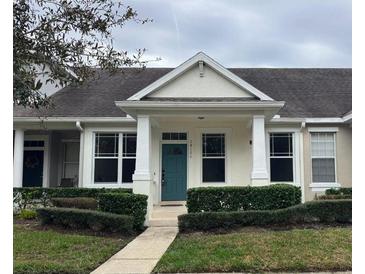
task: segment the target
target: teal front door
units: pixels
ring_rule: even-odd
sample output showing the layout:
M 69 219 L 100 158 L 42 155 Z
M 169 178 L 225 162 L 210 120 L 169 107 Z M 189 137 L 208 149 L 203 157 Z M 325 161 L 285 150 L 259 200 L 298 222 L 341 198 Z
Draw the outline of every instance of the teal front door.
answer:
M 186 200 L 187 180 L 187 144 L 162 144 L 162 172 L 161 179 L 162 193 L 161 195 L 162 201 L 177 201 Z

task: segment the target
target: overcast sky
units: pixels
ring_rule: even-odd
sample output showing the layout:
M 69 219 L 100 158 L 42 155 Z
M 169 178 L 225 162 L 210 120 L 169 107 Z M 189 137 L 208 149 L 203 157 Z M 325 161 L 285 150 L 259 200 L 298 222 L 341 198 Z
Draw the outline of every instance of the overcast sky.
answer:
M 352 32 L 351 27 L 351 0 L 129 0 L 125 2 L 136 9 L 141 17 L 150 17 L 154 22 L 143 25 L 129 23 L 121 30 L 114 31 L 114 44 L 118 49 L 131 50 L 138 48 L 148 48 L 147 58 L 162 57 L 161 61 L 149 64 L 148 66 L 176 67 L 199 51 L 203 51 L 226 67 L 351 67 Z

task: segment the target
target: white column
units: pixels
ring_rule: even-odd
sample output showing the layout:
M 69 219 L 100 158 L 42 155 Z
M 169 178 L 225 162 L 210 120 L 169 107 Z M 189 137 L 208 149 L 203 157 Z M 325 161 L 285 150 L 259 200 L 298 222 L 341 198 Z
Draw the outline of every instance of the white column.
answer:
M 253 116 L 252 129 L 252 161 L 251 184 L 253 186 L 260 186 L 269 184 L 269 180 L 266 161 L 267 161 L 266 154 L 265 129 L 265 118 L 262 114 Z
M 23 171 L 23 166 L 24 146 L 24 130 L 22 129 L 16 129 L 15 131 L 14 146 L 13 167 L 13 186 L 16 187 L 22 187 Z
M 84 150 L 84 131 L 80 131 L 80 136 L 79 159 L 79 166 L 78 183 L 78 187 L 83 187 L 83 168 Z
M 133 176 L 133 193 L 139 194 L 143 194 L 148 196 L 148 204 L 146 220 L 148 224 L 152 207 L 153 200 L 152 193 L 152 181 L 153 181 L 151 169 L 151 117 L 144 115 L 138 115 L 137 120 L 137 137 L 136 160 L 136 165 L 135 172 Z

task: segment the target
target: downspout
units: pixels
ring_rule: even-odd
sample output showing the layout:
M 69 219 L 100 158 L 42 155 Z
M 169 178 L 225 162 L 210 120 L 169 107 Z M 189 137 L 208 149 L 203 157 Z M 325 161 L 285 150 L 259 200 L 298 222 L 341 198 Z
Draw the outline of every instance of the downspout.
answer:
M 79 159 L 79 174 L 78 183 L 78 187 L 81 187 L 83 184 L 83 167 L 84 149 L 84 130 L 82 126 L 80 121 L 76 121 L 76 127 L 80 132 L 80 142 Z
M 300 132 L 300 168 L 301 172 L 300 177 L 302 193 L 302 203 L 306 202 L 305 201 L 305 190 L 304 171 L 304 142 L 303 131 L 306 126 L 306 124 L 304 121 L 301 123 Z

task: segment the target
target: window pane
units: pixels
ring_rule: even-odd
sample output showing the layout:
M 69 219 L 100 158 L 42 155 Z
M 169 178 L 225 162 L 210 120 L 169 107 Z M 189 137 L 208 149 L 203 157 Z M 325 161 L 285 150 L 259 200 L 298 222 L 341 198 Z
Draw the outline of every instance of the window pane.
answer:
M 179 133 L 171 133 L 171 140 L 179 140 Z
M 291 158 L 271 158 L 270 161 L 270 165 L 271 181 L 274 182 L 293 182 L 293 159 Z
M 312 159 L 312 176 L 313 182 L 335 182 L 335 160 L 333 159 L 324 159 L 314 158 L 316 159 Z
M 179 133 L 179 140 L 187 140 L 187 134 L 185 133 Z
M 162 135 L 162 139 L 165 140 L 171 140 L 171 134 L 169 133 L 163 133 Z
M 64 147 L 65 149 L 65 162 L 79 162 L 79 150 L 80 144 L 77 142 L 66 142 Z
M 27 147 L 44 147 L 44 141 L 39 141 L 33 140 L 35 141 L 24 141 L 24 146 Z
M 116 159 L 95 159 L 94 177 L 95 183 L 108 182 L 108 183 L 113 182 L 117 182 L 118 168 L 118 160 Z
M 203 156 L 225 156 L 225 135 L 223 134 L 203 134 Z
M 128 157 L 135 157 L 136 155 L 136 134 L 124 134 L 123 137 L 124 150 L 123 151 L 123 156 Z
M 64 166 L 64 171 L 63 178 L 78 178 L 79 168 L 79 164 L 77 163 L 65 163 Z
M 162 140 L 187 140 L 187 133 L 171 132 L 164 132 L 166 133 L 162 133 Z
M 311 133 L 312 156 L 317 157 L 334 157 L 335 153 L 335 148 L 334 133 Z
M 133 182 L 132 177 L 133 174 L 135 170 L 135 159 L 123 159 L 122 177 L 122 182 L 125 183 L 129 183 Z
M 109 157 L 107 156 L 113 157 L 117 157 L 118 155 L 118 143 L 119 135 L 117 134 L 98 134 L 100 133 L 96 134 L 96 156 L 101 157 Z
M 225 159 L 209 159 L 205 158 L 204 160 L 203 158 L 203 182 L 225 182 Z
M 290 133 L 271 133 L 270 136 L 270 155 L 273 156 L 292 156 L 292 134 Z

